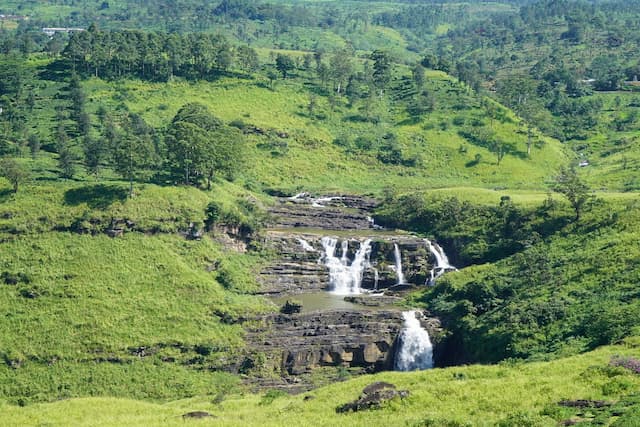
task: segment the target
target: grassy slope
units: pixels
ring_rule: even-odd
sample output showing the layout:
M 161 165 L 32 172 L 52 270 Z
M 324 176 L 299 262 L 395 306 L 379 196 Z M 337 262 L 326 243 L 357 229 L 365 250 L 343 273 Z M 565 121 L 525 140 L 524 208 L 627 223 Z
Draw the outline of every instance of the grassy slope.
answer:
M 278 81 L 274 90 L 267 88 L 265 82 L 233 78 L 224 78 L 215 82 L 157 84 L 131 81 L 115 86 L 100 80 L 91 80 L 86 86 L 89 101 L 115 105 L 122 101 L 133 111 L 141 114 L 153 126 L 160 127 L 166 124 L 187 99 L 207 104 L 213 113 L 227 121 L 238 120 L 265 129 L 273 129 L 288 133 L 288 138 L 251 136 L 246 169 L 242 172 L 245 180 L 263 187 L 282 188 L 292 192 L 300 188 L 325 191 L 340 190 L 363 192 L 379 192 L 386 187 L 405 189 L 468 185 L 472 186 L 544 189 L 556 169 L 566 160 L 563 149 L 556 141 L 548 140 L 542 146 L 534 148 L 530 159 L 520 155 L 507 155 L 498 167 L 495 156 L 485 148 L 468 143 L 457 133 L 463 125 L 452 124 L 453 116 L 466 123 L 475 119 L 489 123 L 480 104 L 442 73 L 429 73 L 427 88 L 436 96 L 436 110 L 419 123 L 413 124 L 402 109 L 392 109 L 383 114 L 384 122 L 380 125 L 353 121 L 348 118 L 360 114 L 357 108 L 351 108 L 343 101 L 332 111 L 325 96 L 318 97 L 318 114 L 327 118 L 311 120 L 307 111 L 310 91 L 298 80 Z M 332 143 L 337 137 L 375 136 L 389 131 L 396 132 L 404 154 L 418 156 L 422 163 L 416 167 L 383 165 L 370 154 L 345 154 L 344 150 Z M 518 132 L 517 119 L 509 115 L 506 122 L 493 121 L 492 126 L 499 137 L 514 142 L 520 153 L 525 151 L 525 136 Z M 476 166 L 468 166 L 477 153 L 483 158 Z M 471 105 L 469 109 L 460 105 Z
M 527 357 L 537 359 L 572 354 L 616 341 L 638 330 L 640 315 L 639 294 L 637 288 L 640 253 L 637 246 L 639 216 L 637 196 L 625 194 L 602 201 L 583 217 L 580 223 L 567 226 L 543 241 L 531 245 L 526 250 L 497 262 L 467 267 L 458 272 L 449 274 L 434 287 L 424 291 L 423 301 L 430 310 L 447 320 L 461 352 L 470 354 L 473 360 L 496 361 L 506 357 Z M 564 215 L 556 209 L 552 215 Z
M 58 180 L 54 157 L 41 152 L 36 160 L 20 159 L 32 168 L 32 179 L 13 196 L 6 181 L 0 180 L 0 238 L 4 239 L 0 260 L 0 272 L 12 277 L 22 274 L 17 284 L 0 283 L 0 309 L 8 319 L 0 328 L 0 350 L 4 364 L 0 369 L 0 395 L 19 403 L 89 395 L 166 399 L 213 393 L 234 383 L 229 377 L 206 369 L 220 364 L 242 346 L 240 327 L 221 322 L 221 316 L 236 316 L 265 309 L 260 301 L 245 294 L 253 289 L 251 271 L 260 260 L 249 256 L 234 256 L 213 241 L 188 242 L 174 233 L 185 230 L 190 222 L 202 223 L 206 204 L 215 200 L 231 209 L 250 193 L 233 184 L 219 184 L 211 191 L 137 184 L 134 199 L 127 199 L 127 184 L 119 181 L 106 169 L 98 180 L 79 171 L 75 180 Z M 267 135 L 249 135 L 249 150 L 240 182 L 251 188 L 282 188 L 292 192 L 300 188 L 322 191 L 380 192 L 388 185 L 403 189 L 465 185 L 525 187 L 544 182 L 562 159 L 561 148 L 553 140 L 534 152 L 533 160 L 509 156 L 498 167 L 484 148 L 476 147 L 461 154 L 458 149 L 464 143 L 451 119 L 453 111 L 461 121 L 488 120 L 476 99 L 442 73 L 429 73 L 427 88 L 435 93 L 437 109 L 419 124 L 411 123 L 403 109 L 380 105 L 381 125 L 346 118 L 362 113 L 342 100 L 332 110 L 325 95 L 320 95 L 314 121 L 307 113 L 310 90 L 304 80 L 278 81 L 273 91 L 265 81 L 226 77 L 213 82 L 156 84 L 131 81 L 113 83 L 94 79 L 85 83 L 88 110 L 94 114 L 101 103 L 113 108 L 124 102 L 130 110 L 141 113 L 152 126 L 162 129 L 186 100 L 203 102 L 225 121 L 239 119 L 265 130 Z M 331 141 L 341 136 L 378 135 L 391 129 L 397 134 L 403 153 L 423 158 L 417 167 L 382 165 L 371 152 L 349 154 Z M 46 143 L 55 124 L 55 106 L 69 107 L 64 81 L 44 79 L 33 116 L 34 129 Z M 101 234 L 113 218 L 132 220 L 137 231 L 115 241 Z M 515 135 L 522 151 L 524 140 L 512 119 L 494 124 L 497 134 Z M 484 160 L 469 173 L 463 165 L 482 151 Z M 48 61 L 39 58 L 31 63 L 37 73 Z M 140 358 L 135 353 L 142 346 L 152 355 Z M 98 233 L 94 236 L 67 232 L 71 229 Z M 204 270 L 215 263 L 223 274 Z M 278 136 L 275 131 L 288 133 L 287 137 Z
M 469 366 L 410 373 L 385 373 L 359 378 L 325 387 L 302 396 L 282 396 L 271 399 L 258 395 L 228 395 L 214 403 L 209 396 L 160 404 L 127 400 L 96 398 L 74 399 L 53 403 L 33 405 L 23 408 L 0 404 L 5 426 L 32 426 L 45 422 L 49 425 L 81 425 L 104 426 L 129 425 L 185 425 L 180 414 L 195 410 L 205 410 L 215 414 L 218 418 L 198 421 L 198 425 L 257 426 L 273 425 L 322 426 L 346 425 L 357 426 L 419 425 L 493 426 L 503 422 L 508 425 L 552 426 L 565 419 L 576 418 L 576 410 L 560 408 L 556 403 L 563 399 L 600 399 L 612 402 L 620 402 L 630 398 L 640 385 L 640 376 L 620 368 L 608 368 L 607 364 L 613 355 L 640 356 L 640 349 L 629 341 L 629 345 L 605 347 L 593 352 L 556 361 L 521 364 L 503 364 L 492 366 Z M 358 397 L 363 387 L 375 380 L 393 382 L 398 388 L 410 390 L 411 396 L 405 400 L 388 403 L 382 410 L 337 415 L 334 408 Z M 587 419 L 598 412 L 593 410 L 584 412 L 583 418 Z M 607 423 L 616 419 L 607 414 L 603 417 Z M 626 409 L 628 419 L 633 422 L 633 414 Z M 306 395 L 314 397 L 305 400 Z
M 252 271 L 260 259 L 231 253 L 209 237 L 199 241 L 187 241 L 175 232 L 187 229 L 189 222 L 203 223 L 205 204 L 214 199 L 224 206 L 233 206 L 237 197 L 245 197 L 246 192 L 227 184 L 219 184 L 209 193 L 190 188 L 138 186 L 135 199 L 127 200 L 127 184 L 114 181 L 97 183 L 60 181 L 26 186 L 16 195 L 8 194 L 3 180 L 0 232 L 3 241 L 0 253 L 0 311 L 4 320 L 0 326 L 0 394 L 15 401 L 26 402 L 74 396 L 98 395 L 135 396 L 141 398 L 165 398 L 215 392 L 219 387 L 234 383 L 233 378 L 206 368 L 229 362 L 229 355 L 242 347 L 242 327 L 222 320 L 265 310 L 264 301 L 245 294 L 255 287 Z M 125 218 L 133 221 L 138 232 L 127 232 L 122 238 L 112 239 L 101 233 L 109 224 L 112 218 Z M 98 232 L 95 236 L 58 230 L 78 226 Z M 146 347 L 147 357 L 138 357 L 136 349 Z M 214 264 L 212 273 L 206 270 Z

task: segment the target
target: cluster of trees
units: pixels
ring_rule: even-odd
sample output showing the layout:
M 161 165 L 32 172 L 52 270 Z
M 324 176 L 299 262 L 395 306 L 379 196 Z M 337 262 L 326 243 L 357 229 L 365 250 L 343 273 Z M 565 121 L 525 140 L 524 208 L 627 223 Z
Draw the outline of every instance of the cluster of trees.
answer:
M 236 128 L 226 125 L 203 105 L 198 103 L 188 103 L 180 109 L 166 129 L 158 131 L 149 126 L 139 115 L 123 110 L 108 112 L 103 109 L 98 112 L 102 137 L 95 139 L 89 136 L 82 139 L 83 163 L 88 171 L 97 175 L 102 167 L 110 167 L 121 176 L 130 182 L 130 191 L 133 191 L 133 182 L 152 179 L 159 182 L 180 183 L 186 185 L 201 185 L 206 181 L 207 188 L 211 188 L 211 183 L 215 178 L 232 179 L 241 165 L 244 145 L 244 137 Z
M 556 232 L 569 223 L 578 223 L 595 200 L 591 190 L 579 177 L 574 167 L 562 167 L 559 171 L 553 186 L 554 191 L 564 196 L 574 214 L 572 218 L 568 217 L 551 195 L 537 209 L 524 209 L 515 205 L 508 196 L 503 196 L 499 204 L 495 206 L 474 204 L 467 201 L 462 201 L 454 196 L 445 198 L 425 196 L 419 193 L 388 197 L 376 215 L 376 222 L 389 227 L 416 231 L 429 235 L 436 235 L 452 256 L 453 262 L 459 266 L 492 262 L 503 259 L 539 242 Z
M 165 137 L 168 168 L 173 178 L 189 185 L 206 178 L 207 187 L 210 188 L 212 179 L 218 174 L 224 178 L 232 179 L 234 174 L 239 168 L 242 161 L 243 138 L 238 129 L 230 126 L 225 126 L 221 120 L 212 115 L 204 105 L 197 103 L 190 103 L 182 107 L 176 114 L 168 128 Z
M 584 139 L 597 122 L 596 117 L 601 113 L 599 104 L 588 97 L 596 91 L 611 91 L 628 88 L 623 83 L 640 77 L 640 63 L 637 58 L 637 48 L 640 38 L 637 32 L 630 29 L 640 21 L 635 6 L 638 2 L 611 1 L 605 4 L 582 1 L 542 0 L 523 4 L 517 13 L 500 12 L 485 19 L 471 21 L 452 29 L 445 37 L 439 39 L 434 51 L 442 58 L 463 57 L 451 71 L 459 78 L 477 91 L 487 87 L 494 89 L 499 100 L 512 108 L 528 121 L 546 133 L 563 140 L 570 139 Z
M 77 32 L 73 34 L 63 52 L 64 57 L 70 61 L 74 69 L 86 75 L 109 78 L 133 76 L 151 80 L 166 81 L 175 75 L 193 79 L 206 79 L 226 71 L 235 66 L 246 72 L 253 72 L 259 67 L 258 56 L 254 49 L 247 46 L 235 48 L 222 36 L 202 33 L 191 33 L 186 35 L 135 31 L 102 31 L 92 25 L 87 31 Z
M 439 25 L 454 22 L 459 22 L 469 15 L 469 6 L 466 4 L 455 5 L 443 4 L 421 4 L 417 5 L 406 6 L 393 11 L 382 12 L 374 16 L 372 20 L 375 24 L 393 28 L 404 29 L 409 29 L 420 35 L 427 33 L 433 34 Z

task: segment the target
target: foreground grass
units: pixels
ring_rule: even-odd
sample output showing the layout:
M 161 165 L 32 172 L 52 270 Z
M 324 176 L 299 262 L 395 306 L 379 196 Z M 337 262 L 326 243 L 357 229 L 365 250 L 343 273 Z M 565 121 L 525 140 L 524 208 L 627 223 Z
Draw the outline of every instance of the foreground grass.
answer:
M 80 396 L 115 396 L 139 398 L 171 399 L 215 392 L 232 387 L 238 379 L 218 369 L 239 363 L 236 358 L 243 346 L 243 328 L 235 320 L 267 309 L 262 299 L 248 295 L 257 287 L 253 271 L 261 261 L 259 257 L 229 251 L 210 234 L 199 240 L 187 240 L 182 234 L 192 222 L 201 227 L 207 204 L 213 200 L 225 209 L 237 209 L 236 202 L 247 196 L 247 192 L 228 184 L 218 184 L 211 193 L 190 188 L 137 185 L 134 198 L 129 199 L 126 184 L 116 181 L 33 181 L 14 195 L 5 190 L 0 197 L 0 298 L 0 396 L 17 404 Z M 125 230 L 123 237 L 110 238 L 104 232 L 115 218 Z
M 335 384 L 299 396 L 271 395 L 229 395 L 224 398 L 201 397 L 162 404 L 111 398 L 86 398 L 20 407 L 0 403 L 4 426 L 80 425 L 102 426 L 143 425 L 149 426 L 186 425 L 181 415 L 189 411 L 206 410 L 218 417 L 192 422 L 201 425 L 248 426 L 330 426 L 341 425 L 360 426 L 427 425 L 486 426 L 505 425 L 552 426 L 567 418 L 593 420 L 586 410 L 580 418 L 574 409 L 562 408 L 556 404 L 563 399 L 598 399 L 622 405 L 622 419 L 634 420 L 631 404 L 625 406 L 622 401 L 631 397 L 640 386 L 640 376 L 622 368 L 608 368 L 609 359 L 615 355 L 640 356 L 640 349 L 629 340 L 627 344 L 602 348 L 582 355 L 550 362 L 503 364 L 492 366 L 468 366 L 409 373 L 388 372 Z M 389 381 L 412 394 L 404 401 L 393 401 L 379 410 L 337 415 L 334 408 L 358 397 L 362 388 L 373 381 Z M 607 425 L 616 419 L 608 414 L 600 415 Z

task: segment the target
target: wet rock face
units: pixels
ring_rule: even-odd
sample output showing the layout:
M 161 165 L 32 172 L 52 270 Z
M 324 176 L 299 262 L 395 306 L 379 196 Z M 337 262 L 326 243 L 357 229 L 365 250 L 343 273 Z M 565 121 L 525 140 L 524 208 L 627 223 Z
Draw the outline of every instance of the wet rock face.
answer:
M 264 244 L 267 248 L 277 254 L 276 258 L 260 272 L 258 279 L 261 284 L 261 294 L 291 294 L 329 289 L 329 271 L 322 261 L 324 250 L 319 235 L 296 233 L 280 231 L 269 231 Z M 422 286 L 427 280 L 431 266 L 429 253 L 424 241 L 418 238 L 407 236 L 373 235 L 349 239 L 346 256 L 352 261 L 362 241 L 366 238 L 372 239 L 369 263 L 363 273 L 362 288 L 371 290 L 378 289 L 386 289 L 397 284 L 398 279 L 395 263 L 394 244 L 397 244 L 401 252 L 402 268 L 406 282 Z M 336 256 L 340 257 L 342 253 L 341 245 L 337 244 Z
M 403 325 L 402 312 L 394 310 L 360 311 L 335 311 L 328 311 L 287 315 L 277 314 L 264 317 L 262 325 L 248 331 L 247 340 L 250 352 L 265 354 L 274 369 L 286 375 L 299 375 L 323 366 L 339 366 L 364 369 L 368 372 L 375 372 L 393 369 L 397 338 Z M 442 332 L 436 319 L 429 319 L 423 324 L 435 338 Z
M 296 198 L 280 198 L 275 206 L 268 209 L 271 219 L 269 226 L 273 228 L 292 228 L 296 227 L 332 230 L 345 230 L 368 229 L 374 227 L 369 218 L 369 214 L 378 204 L 372 199 L 355 196 L 328 195 L 318 198 L 314 198 L 308 195 L 301 195 Z
M 308 372 L 317 367 L 328 366 L 361 367 L 372 372 L 393 369 L 394 343 L 402 325 L 402 316 L 400 311 L 329 311 L 288 315 L 272 315 L 265 318 L 264 326 L 250 331 L 247 337 L 251 351 L 268 354 L 283 374 L 296 375 Z
M 258 243 L 267 251 L 274 254 L 273 260 L 257 274 L 263 295 L 286 296 L 307 292 L 330 290 L 330 271 L 326 265 L 322 238 L 333 236 L 338 242 L 325 242 L 329 247 L 336 243 L 333 255 L 339 259 L 345 254 L 351 267 L 358 252 L 357 272 L 362 272 L 361 288 L 368 290 L 386 290 L 385 295 L 350 295 L 351 302 L 361 304 L 363 309 L 346 311 L 331 309 L 313 312 L 300 312 L 291 304 L 282 313 L 263 316 L 245 323 L 247 349 L 244 357 L 236 361 L 236 370 L 248 374 L 256 384 L 269 385 L 276 373 L 284 383 L 272 386 L 300 389 L 307 389 L 311 386 L 309 373 L 320 367 L 343 367 L 362 372 L 374 372 L 393 369 L 398 340 L 404 321 L 401 310 L 382 310 L 381 308 L 400 299 L 393 291 L 398 288 L 424 285 L 432 268 L 433 258 L 424 240 L 413 236 L 380 231 L 369 217 L 376 205 L 375 201 L 361 197 L 334 195 L 314 197 L 304 193 L 292 197 L 278 199 L 278 203 L 269 209 L 272 219 L 263 241 Z M 361 398 L 366 399 L 345 410 L 367 409 L 396 396 L 396 391 L 384 387 Z M 436 347 L 442 334 L 438 319 L 422 318 L 421 323 L 429 332 Z M 399 286 L 396 247 L 400 254 L 404 282 Z M 364 248 L 370 248 L 370 253 L 363 261 Z M 366 239 L 370 246 L 361 246 Z

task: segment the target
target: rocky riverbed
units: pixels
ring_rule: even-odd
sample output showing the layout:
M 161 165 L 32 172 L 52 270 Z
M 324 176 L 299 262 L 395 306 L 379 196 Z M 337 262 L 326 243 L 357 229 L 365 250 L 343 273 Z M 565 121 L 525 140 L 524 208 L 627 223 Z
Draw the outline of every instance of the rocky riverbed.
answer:
M 309 375 L 319 368 L 335 367 L 364 373 L 393 369 L 400 332 L 403 326 L 402 309 L 397 305 L 404 291 L 428 282 L 434 261 L 425 240 L 411 235 L 382 229 L 374 224 L 370 214 L 376 205 L 374 200 L 355 196 L 331 195 L 316 197 L 302 193 L 291 198 L 280 198 L 278 204 L 270 208 L 271 228 L 267 230 L 262 244 L 275 255 L 270 263 L 259 272 L 260 293 L 270 297 L 279 309 L 287 300 L 294 301 L 288 307 L 291 312 L 265 315 L 246 326 L 247 354 L 242 366 L 253 373 L 252 380 L 262 385 L 295 384 L 295 390 L 310 388 Z M 432 338 L 436 349 L 443 333 L 438 320 L 422 314 L 421 322 Z M 335 295 L 335 275 L 353 275 L 349 296 Z M 273 376 L 280 377 L 282 381 L 275 381 Z

